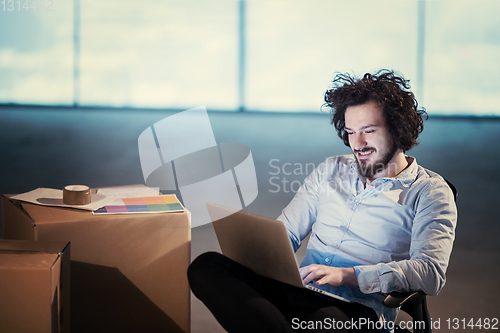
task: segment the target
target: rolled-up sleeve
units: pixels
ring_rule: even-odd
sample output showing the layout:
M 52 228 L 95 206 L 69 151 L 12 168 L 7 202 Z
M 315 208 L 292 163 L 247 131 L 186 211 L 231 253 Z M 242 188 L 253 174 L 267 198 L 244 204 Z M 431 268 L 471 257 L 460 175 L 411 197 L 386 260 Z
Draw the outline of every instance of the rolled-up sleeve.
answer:
M 415 216 L 413 222 L 410 249 L 410 259 L 372 265 L 354 266 L 360 289 L 363 293 L 371 293 L 378 292 L 389 293 L 393 291 L 422 291 L 429 295 L 437 295 L 445 283 L 445 275 L 452 249 L 457 219 L 457 211 L 452 191 L 443 179 L 436 177 L 428 181 L 422 189 L 415 202 Z

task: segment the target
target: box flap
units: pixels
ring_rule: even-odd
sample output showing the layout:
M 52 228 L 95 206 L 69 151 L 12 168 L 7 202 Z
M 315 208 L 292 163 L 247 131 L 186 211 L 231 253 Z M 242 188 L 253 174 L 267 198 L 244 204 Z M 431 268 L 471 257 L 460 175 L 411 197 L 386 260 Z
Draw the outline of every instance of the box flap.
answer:
M 25 252 L 0 252 L 0 269 L 51 269 L 54 263 L 59 258 L 58 254 L 45 253 Z
M 28 253 L 33 252 L 47 253 L 58 254 L 62 253 L 67 246 L 68 242 L 53 242 L 39 241 L 13 240 L 6 240 L 2 239 L 0 242 L 0 253 L 9 252 L 24 252 Z
M 37 241 L 15 240 L 0 240 L 0 268 L 51 268 L 61 255 L 69 246 L 69 242 L 53 242 Z
M 42 206 L 23 202 L 21 205 L 24 210 L 30 215 L 35 224 L 39 223 L 62 222 L 60 221 L 70 222 L 75 221 L 79 221 L 92 218 L 92 212 L 68 208 L 62 208 L 51 206 Z

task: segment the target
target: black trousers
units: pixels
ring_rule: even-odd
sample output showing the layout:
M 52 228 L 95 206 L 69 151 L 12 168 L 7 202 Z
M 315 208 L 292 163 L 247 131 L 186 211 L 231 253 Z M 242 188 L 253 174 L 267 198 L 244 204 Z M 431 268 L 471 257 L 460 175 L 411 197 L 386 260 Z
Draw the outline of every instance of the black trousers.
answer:
M 304 288 L 295 287 L 260 275 L 232 260 L 216 252 L 209 252 L 201 255 L 193 261 L 188 270 L 188 279 L 193 293 L 205 304 L 225 330 L 231 333 L 240 332 L 314 332 L 346 332 L 350 331 L 363 332 L 378 332 L 378 330 L 370 330 L 368 322 L 376 323 L 377 319 L 376 313 L 373 309 L 357 303 L 348 303 L 324 296 Z M 358 324 L 365 322 L 364 327 Z

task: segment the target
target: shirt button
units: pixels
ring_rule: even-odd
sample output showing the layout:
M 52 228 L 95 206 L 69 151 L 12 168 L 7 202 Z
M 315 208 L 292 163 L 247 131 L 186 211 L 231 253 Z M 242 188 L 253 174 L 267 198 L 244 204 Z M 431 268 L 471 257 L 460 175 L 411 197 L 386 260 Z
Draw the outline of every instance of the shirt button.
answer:
M 323 259 L 326 261 L 324 262 L 329 262 L 331 260 L 328 258 Z
M 334 247 L 337 248 L 339 244 L 337 243 L 333 244 Z
M 374 288 L 370 287 L 369 286 L 368 291 L 372 292 L 370 291 L 373 291 L 373 289 Z

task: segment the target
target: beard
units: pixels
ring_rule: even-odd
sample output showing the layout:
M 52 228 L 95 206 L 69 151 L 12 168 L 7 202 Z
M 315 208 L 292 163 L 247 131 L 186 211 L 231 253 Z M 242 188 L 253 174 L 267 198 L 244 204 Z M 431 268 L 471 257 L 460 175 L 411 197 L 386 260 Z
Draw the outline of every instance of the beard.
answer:
M 397 145 L 393 142 L 391 146 L 387 151 L 383 152 L 381 158 L 377 160 L 372 163 L 369 163 L 365 160 L 359 160 L 356 152 L 365 152 L 371 150 L 376 151 L 376 149 L 372 147 L 367 147 L 360 150 L 356 150 L 354 155 L 358 169 L 359 174 L 367 179 L 372 179 L 374 175 L 383 170 L 387 168 L 391 160 L 395 155 L 398 149 Z

